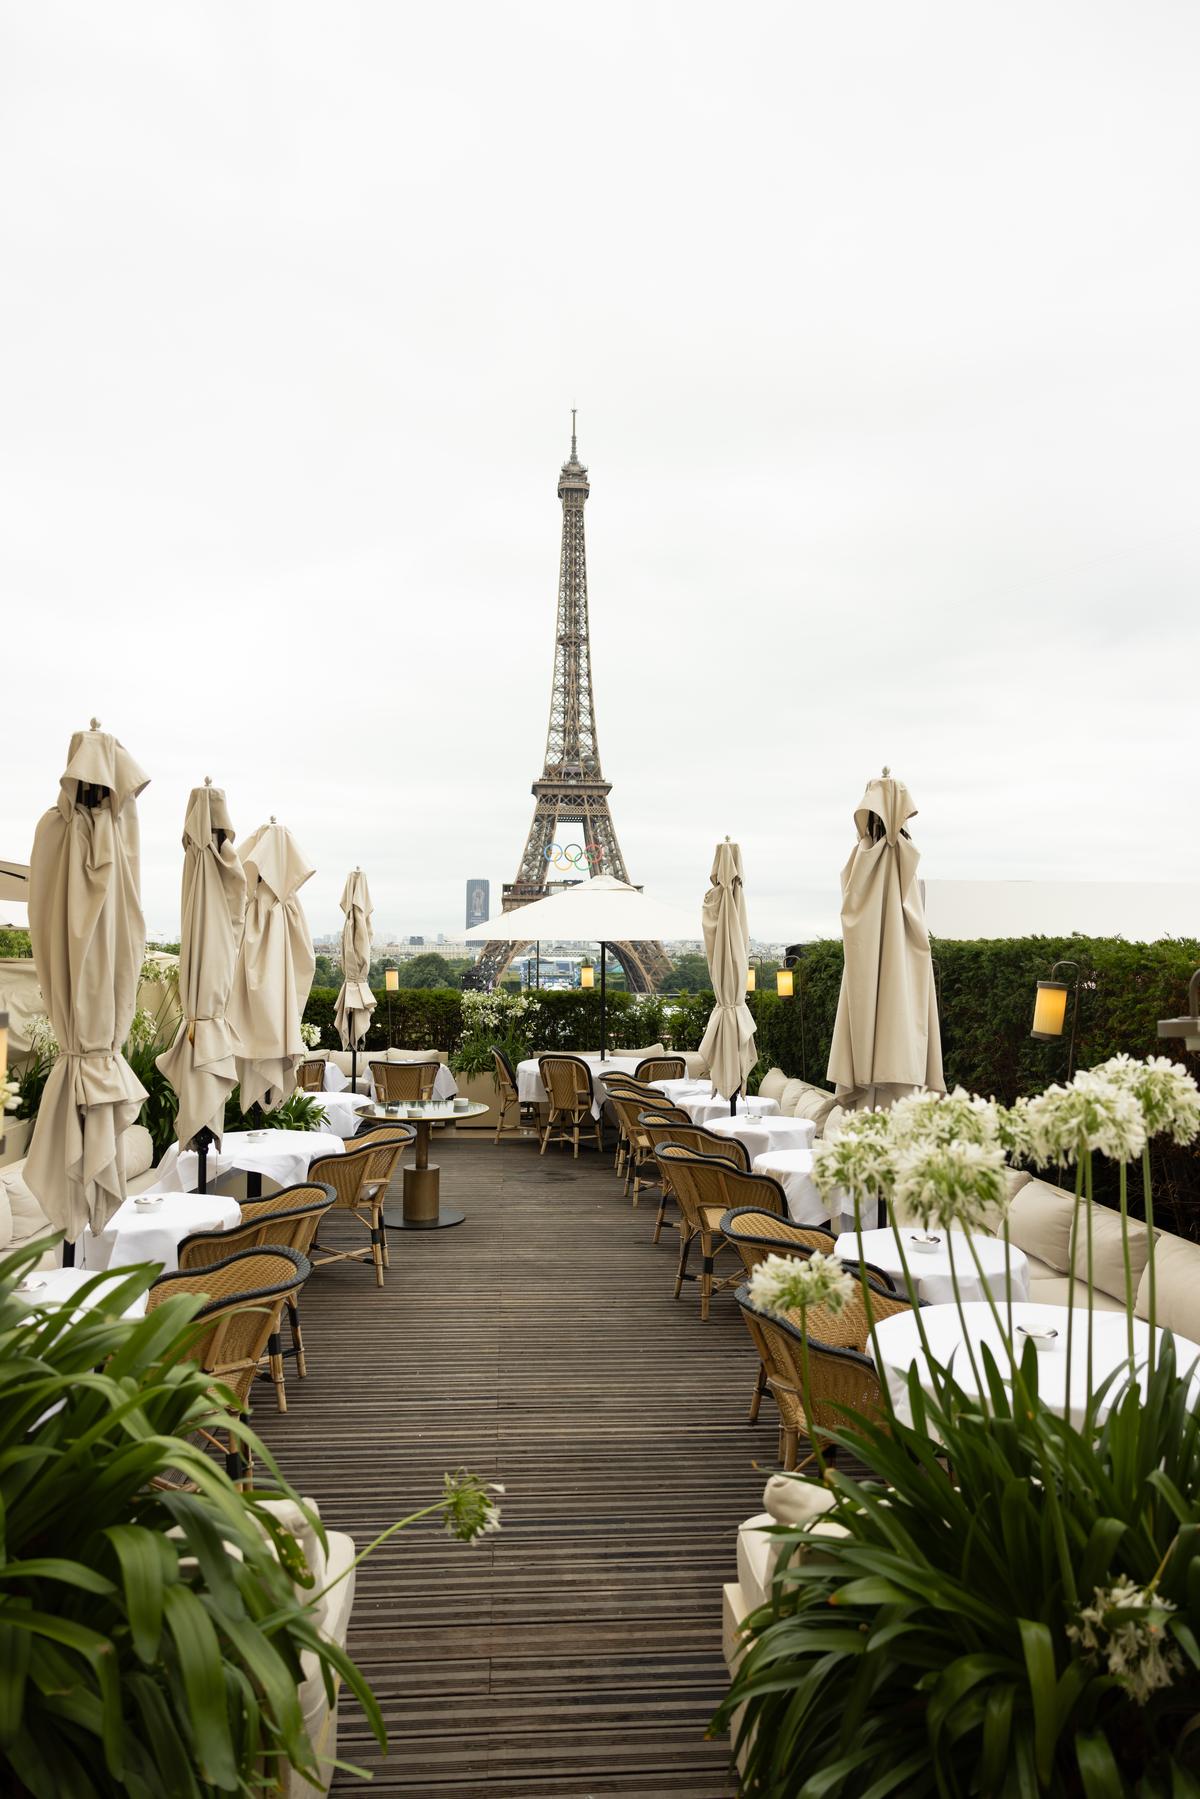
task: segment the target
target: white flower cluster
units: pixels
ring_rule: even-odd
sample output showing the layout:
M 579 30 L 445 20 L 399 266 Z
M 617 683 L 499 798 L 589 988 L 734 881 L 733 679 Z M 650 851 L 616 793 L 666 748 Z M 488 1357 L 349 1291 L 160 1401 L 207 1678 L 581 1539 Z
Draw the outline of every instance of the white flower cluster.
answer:
M 759 1309 L 781 1317 L 794 1310 L 822 1306 L 834 1315 L 841 1312 L 854 1290 L 853 1279 L 836 1258 L 815 1251 L 805 1258 L 769 1255 L 753 1269 L 748 1284 L 749 1299 Z
M 463 1469 L 445 1475 L 443 1493 L 447 1534 L 474 1545 L 482 1536 L 499 1531 L 501 1527 L 499 1506 L 489 1495 L 505 1495 L 504 1485 L 485 1482 L 479 1477 Z
M 945 1229 L 955 1224 L 968 1231 L 983 1228 L 986 1219 L 994 1222 L 1007 1206 L 1008 1188 L 1001 1131 L 1002 1109 L 994 1101 L 981 1099 L 960 1088 L 949 1094 L 920 1093 L 898 1101 L 890 1110 L 850 1114 L 833 1142 L 815 1145 L 813 1179 L 826 1197 L 838 1189 L 852 1199 L 859 1216 L 880 1200 L 896 1201 L 907 1215 Z
M 894 1147 L 891 1137 L 890 1115 L 886 1110 L 850 1112 L 833 1142 L 821 1141 L 814 1146 L 813 1180 L 825 1198 L 838 1189 L 851 1198 L 860 1210 L 881 1199 L 890 1198 L 895 1176 Z
M 127 1045 L 135 1050 L 144 1048 L 154 1042 L 157 1030 L 156 1018 L 146 1009 L 138 1008 L 135 1012 L 130 1024 L 127 1036 Z
M 316 1023 L 305 1021 L 300 1024 L 300 1034 L 302 1042 L 307 1048 L 315 1048 L 320 1045 L 321 1035 L 321 1029 Z
M 1077 1624 L 1067 1625 L 1067 1633 L 1089 1657 L 1103 1658 L 1110 1673 L 1138 1705 L 1145 1705 L 1154 1692 L 1170 1686 L 1184 1665 L 1179 1647 L 1166 1632 L 1166 1618 L 1176 1609 L 1173 1603 L 1137 1586 L 1124 1575 L 1109 1589 L 1095 1588 L 1092 1606 L 1081 1608 Z
M 1139 1156 L 1147 1141 L 1147 1127 L 1140 1102 L 1130 1087 L 1112 1079 L 1099 1069 L 1079 1071 L 1069 1086 L 1055 1085 L 1027 1101 L 1022 1109 L 1023 1157 L 1043 1167 L 1053 1162 L 1069 1165 L 1096 1151 L 1118 1162 L 1130 1162 Z
M 464 1034 L 505 1035 L 512 1023 L 539 1009 L 535 996 L 498 991 L 493 993 L 465 992 L 462 997 Z
M 1001 1109 L 995 1101 L 970 1094 L 960 1086 L 948 1094 L 922 1092 L 898 1100 L 888 1114 L 890 1139 L 898 1149 L 917 1144 L 953 1144 L 963 1142 L 992 1146 L 999 1140 Z
M 0 1086 L 0 1091 L 3 1095 L 3 1105 L 1 1109 L 5 1112 L 15 1111 L 19 1103 L 19 1097 L 20 1089 L 18 1080 L 14 1077 L 8 1077 Z
M 1184 1067 L 1162 1056 L 1137 1061 L 1125 1055 L 1117 1055 L 1091 1071 L 1132 1094 L 1141 1107 L 1147 1135 L 1169 1134 L 1177 1145 L 1185 1146 L 1193 1142 L 1200 1133 L 1200 1089 Z
M 28 1028 L 32 1055 L 36 1059 L 46 1059 L 52 1061 L 60 1055 L 60 1045 L 50 1019 L 47 1014 L 36 1014 L 30 1021 Z
M 894 1199 L 903 1216 L 916 1219 L 927 1228 L 934 1225 L 947 1230 L 954 1225 L 967 1232 L 982 1231 L 1007 1209 L 1008 1185 L 1004 1150 L 999 1142 L 984 1143 L 971 1141 L 944 1142 L 933 1139 L 908 1143 L 897 1151 Z

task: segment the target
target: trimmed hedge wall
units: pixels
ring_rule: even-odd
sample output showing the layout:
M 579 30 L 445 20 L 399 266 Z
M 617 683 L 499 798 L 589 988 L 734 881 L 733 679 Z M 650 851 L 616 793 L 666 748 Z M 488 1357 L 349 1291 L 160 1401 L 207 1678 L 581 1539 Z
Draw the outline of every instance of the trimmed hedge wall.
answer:
M 391 997 L 390 1020 L 387 991 L 376 992 L 377 1004 L 365 1045 L 367 1050 L 385 1049 L 389 1044 L 404 1049 L 431 1048 L 453 1054 L 463 1037 L 462 994 L 454 989 L 402 989 Z M 539 1014 L 537 1049 L 569 1051 L 594 1048 L 600 1039 L 600 997 L 598 991 L 542 990 L 537 995 Z M 661 1040 L 667 1027 L 667 1002 L 654 997 L 609 992 L 606 997 L 609 1047 L 636 1046 Z M 335 1023 L 337 989 L 313 987 L 303 1018 L 321 1029 L 321 1047 L 332 1049 L 340 1046 Z

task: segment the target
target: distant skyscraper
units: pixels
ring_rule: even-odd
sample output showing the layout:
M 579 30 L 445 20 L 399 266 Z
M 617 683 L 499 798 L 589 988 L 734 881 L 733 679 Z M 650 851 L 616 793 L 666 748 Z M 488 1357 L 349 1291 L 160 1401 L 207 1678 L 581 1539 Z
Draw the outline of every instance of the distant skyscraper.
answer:
M 483 922 L 490 916 L 490 882 L 485 879 L 471 879 L 466 883 L 466 923 L 467 929 Z

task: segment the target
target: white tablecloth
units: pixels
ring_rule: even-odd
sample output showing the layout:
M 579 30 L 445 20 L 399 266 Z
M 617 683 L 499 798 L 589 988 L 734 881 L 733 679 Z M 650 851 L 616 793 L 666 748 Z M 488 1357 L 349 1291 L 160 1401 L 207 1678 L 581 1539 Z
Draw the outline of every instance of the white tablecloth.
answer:
M 311 1161 L 327 1155 L 342 1153 L 345 1146 L 342 1138 L 331 1131 L 304 1132 L 289 1130 L 265 1130 L 259 1140 L 251 1141 L 248 1132 L 225 1133 L 220 1154 L 210 1149 L 207 1160 L 207 1178 L 210 1185 L 220 1173 L 233 1168 L 264 1174 L 284 1187 L 305 1181 Z M 172 1144 L 157 1169 L 156 1190 L 193 1192 L 198 1179 L 198 1158 L 193 1150 L 179 1155 L 178 1144 Z
M 938 1232 L 942 1246 L 932 1253 L 912 1247 L 913 1227 L 901 1226 L 901 1238 L 910 1273 L 919 1297 L 934 1305 L 955 1303 L 948 1240 L 953 1237 L 954 1269 L 963 1302 L 985 1300 L 986 1294 L 971 1249 L 971 1238 L 961 1232 Z M 902 1263 L 893 1229 L 870 1229 L 862 1232 L 862 1258 L 893 1277 L 898 1291 L 905 1292 Z M 1005 1298 L 1005 1247 L 1002 1240 L 984 1234 L 974 1237 L 975 1248 L 987 1279 L 987 1286 L 997 1299 Z M 1013 1301 L 1027 1301 L 1029 1293 L 1028 1261 L 1023 1251 L 1014 1245 L 1009 1249 Z M 858 1261 L 858 1238 L 853 1230 L 841 1233 L 835 1245 L 835 1254 L 843 1260 Z
M 325 1092 L 316 1096 L 325 1115 L 325 1129 L 334 1133 L 343 1140 L 353 1137 L 360 1123 L 362 1109 L 373 1104 L 371 1095 L 352 1093 L 347 1090 L 335 1093 Z
M 327 1096 L 333 1094 L 344 1094 L 351 1086 L 350 1080 L 334 1062 L 326 1061 L 325 1066 L 323 1093 Z M 371 1079 L 369 1065 L 371 1060 L 386 1060 L 386 1056 L 378 1053 L 359 1051 L 355 1086 L 357 1093 L 368 1094 L 371 1090 Z M 437 1099 L 453 1098 L 457 1095 L 458 1089 L 453 1073 L 447 1065 L 440 1064 L 435 1080 L 432 1096 Z
M 36 1270 L 30 1278 L 46 1283 L 36 1290 L 19 1296 L 26 1298 L 31 1305 L 61 1306 L 76 1301 L 76 1309 L 87 1309 L 103 1297 L 107 1289 L 103 1287 L 86 1296 L 81 1302 L 77 1300 L 78 1291 L 95 1273 L 94 1269 L 78 1266 Z M 146 1313 L 146 1296 L 143 1292 L 120 1315 L 125 1318 L 138 1318 Z
M 327 1094 L 336 1094 L 345 1091 L 350 1085 L 349 1077 L 343 1073 L 336 1063 L 330 1060 L 326 1060 L 324 1065 L 323 1090 Z
M 642 1059 L 616 1056 L 603 1057 L 597 1052 L 559 1052 L 586 1062 L 592 1071 L 595 1100 L 591 1114 L 596 1117 L 607 1098 L 607 1090 L 603 1083 L 602 1072 L 634 1074 Z M 541 1079 L 538 1059 L 521 1060 L 517 1068 L 519 1098 L 522 1104 L 543 1104 L 549 1099 Z
M 133 1198 L 125 1201 L 101 1232 L 94 1235 L 86 1226 L 80 1240 L 82 1264 L 90 1270 L 158 1261 L 166 1272 L 178 1268 L 178 1244 L 192 1232 L 230 1229 L 241 1221 L 241 1208 L 236 1200 L 222 1195 L 167 1192 L 161 1207 L 149 1212 L 138 1209 Z
M 790 1217 L 794 1222 L 804 1225 L 825 1223 L 829 1216 L 829 1207 L 812 1180 L 813 1154 L 810 1149 L 786 1149 L 769 1151 L 754 1157 L 752 1165 L 754 1173 L 765 1174 L 777 1180 L 783 1187 Z
M 651 1085 L 663 1093 L 672 1103 L 684 1106 L 686 1101 L 712 1097 L 712 1082 L 707 1079 L 684 1077 L 677 1077 L 652 1082 Z
M 731 1118 L 730 1102 L 722 1096 L 711 1094 L 704 1096 L 686 1096 L 677 1102 L 687 1111 L 695 1125 L 709 1127 L 716 1118 Z M 750 1118 L 770 1117 L 779 1113 L 778 1100 L 755 1097 L 738 1097 L 736 1114 Z
M 1066 1352 L 1067 1308 L 1023 1301 L 1012 1306 L 1017 1361 L 1024 1351 L 1017 1325 L 1058 1329 L 1053 1347 L 1038 1352 L 1038 1390 L 1049 1408 L 1081 1425 L 1087 1400 L 1086 1360 L 1088 1328 L 1087 1307 L 1075 1307 L 1070 1395 L 1066 1385 Z M 978 1353 L 984 1342 L 990 1347 L 1004 1376 L 1012 1368 L 990 1305 L 985 1300 L 964 1304 L 961 1319 L 954 1305 L 926 1306 L 920 1314 L 934 1357 L 943 1367 L 951 1365 L 954 1378 L 966 1392 L 978 1391 L 964 1344 L 963 1320 L 979 1363 L 981 1380 L 987 1380 Z M 932 1382 L 912 1312 L 906 1312 L 880 1322 L 877 1327 L 879 1350 L 895 1410 L 903 1420 L 912 1423 L 905 1385 L 910 1367 L 917 1366 L 922 1386 L 932 1392 Z M 1127 1354 L 1126 1317 L 1124 1311 L 1092 1313 L 1093 1383 L 1095 1387 L 1124 1362 Z M 1149 1345 L 1149 1327 L 1144 1321 L 1134 1318 L 1134 1346 L 1140 1386 L 1145 1389 L 1144 1367 Z M 1200 1359 L 1200 1346 L 1182 1337 L 1175 1336 L 1176 1366 L 1184 1373 Z M 1102 1418 L 1122 1384 L 1116 1382 L 1099 1409 Z M 997 1305 L 1003 1320 L 1006 1308 Z
M 714 1116 L 708 1120 L 706 1128 L 719 1134 L 733 1136 L 745 1144 L 753 1164 L 754 1159 L 773 1150 L 811 1148 L 816 1126 L 812 1121 L 777 1115 L 754 1117 L 743 1115 L 731 1117 L 727 1113 L 723 1116 Z

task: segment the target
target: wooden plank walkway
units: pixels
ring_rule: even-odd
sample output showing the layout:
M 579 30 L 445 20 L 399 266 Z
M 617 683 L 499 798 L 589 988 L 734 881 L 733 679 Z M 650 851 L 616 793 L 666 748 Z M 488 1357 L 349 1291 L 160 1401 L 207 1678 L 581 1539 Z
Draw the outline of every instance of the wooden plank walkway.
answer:
M 632 1211 L 605 1161 L 460 1135 L 439 1141 L 443 1202 L 467 1211 L 466 1223 L 448 1232 L 390 1234 L 391 1270 L 382 1292 L 365 1266 L 339 1264 L 313 1277 L 302 1304 L 310 1377 L 302 1383 L 289 1373 L 289 1414 L 279 1417 L 264 1395 L 253 1419 L 291 1480 L 360 1545 L 438 1493 L 444 1470 L 462 1465 L 506 1485 L 502 1532 L 470 1548 L 426 1523 L 399 1534 L 361 1568 L 349 1644 L 382 1701 L 391 1745 L 381 1759 L 355 1706 L 343 1705 L 340 1755 L 374 1771 L 370 1789 L 343 1775 L 337 1789 L 468 1799 L 650 1799 L 654 1794 L 729 1799 L 728 1744 L 703 1737 L 726 1676 L 720 1652 L 721 1585 L 734 1575 L 736 1525 L 758 1507 L 777 1443 L 771 1403 L 756 1427 L 745 1422 L 757 1361 L 731 1296 L 721 1296 L 707 1325 L 700 1323 L 694 1286 L 671 1302 L 676 1233 L 651 1245 L 652 1200 Z

